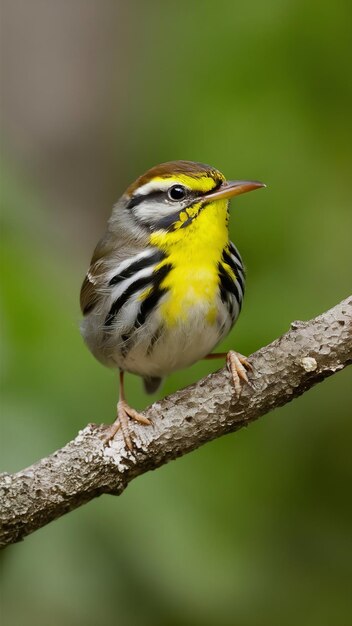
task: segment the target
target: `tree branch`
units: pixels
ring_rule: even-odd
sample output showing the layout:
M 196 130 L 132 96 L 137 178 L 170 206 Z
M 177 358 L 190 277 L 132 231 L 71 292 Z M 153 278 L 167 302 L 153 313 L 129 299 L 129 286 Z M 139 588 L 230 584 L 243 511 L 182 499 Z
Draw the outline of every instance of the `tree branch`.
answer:
M 327 312 L 308 322 L 293 322 L 289 332 L 251 355 L 250 360 L 254 370 L 250 375 L 252 386 L 244 385 L 241 397 L 236 399 L 228 371 L 223 369 L 149 407 L 144 414 L 153 421 L 150 427 L 134 425 L 135 447 L 133 454 L 126 450 L 120 433 L 108 447 L 101 442 L 104 425 L 89 425 L 64 447 L 26 469 L 14 474 L 0 473 L 1 508 L 0 513 L 0 547 L 19 541 L 35 530 L 103 493 L 119 495 L 133 478 L 188 452 L 213 439 L 237 430 L 300 395 L 317 383 L 352 363 L 352 296 Z

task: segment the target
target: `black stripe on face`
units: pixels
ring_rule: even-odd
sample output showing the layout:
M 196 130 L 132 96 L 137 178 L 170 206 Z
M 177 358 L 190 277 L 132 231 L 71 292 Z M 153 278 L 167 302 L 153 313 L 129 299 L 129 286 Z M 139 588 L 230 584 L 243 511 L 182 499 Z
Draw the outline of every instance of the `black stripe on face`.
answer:
M 140 278 L 133 282 L 119 297 L 112 305 L 108 314 L 105 320 L 105 327 L 109 327 L 113 322 L 116 316 L 119 311 L 128 300 L 139 290 L 147 286 L 152 280 L 152 276 L 150 275 L 145 277 Z
M 179 222 L 179 217 L 181 212 L 197 203 L 200 203 L 199 212 L 182 223 L 181 228 L 187 227 L 199 214 L 206 206 L 206 203 L 202 203 L 202 198 L 210 192 L 215 192 L 222 186 L 223 180 L 219 179 L 211 190 L 202 192 L 189 190 L 187 197 L 179 202 L 175 201 L 175 205 L 179 204 L 178 209 L 166 215 L 162 215 L 163 209 L 160 210 L 161 215 L 159 220 L 149 222 L 149 224 L 140 219 L 135 213 L 134 218 L 139 225 L 153 231 L 161 229 L 169 232 L 173 230 L 175 222 Z M 145 201 L 154 201 L 164 203 L 172 209 L 170 202 L 167 198 L 167 190 L 156 190 L 146 194 L 137 194 L 131 198 L 127 205 L 127 209 L 132 209 Z M 180 209 L 180 203 L 184 205 Z M 172 186 L 171 181 L 169 186 Z M 184 203 L 187 199 L 187 204 Z
M 179 219 L 180 210 L 178 210 L 170 214 L 166 215 L 156 222 L 154 226 L 153 227 L 154 230 L 158 230 L 160 229 L 168 231 L 172 230 L 173 228 L 174 223 L 178 221 Z
M 206 205 L 202 205 L 198 197 L 192 202 L 187 205 L 187 206 L 161 218 L 155 225 L 155 230 L 161 229 L 165 230 L 169 232 L 175 230 L 175 224 L 180 221 L 180 214 L 187 211 L 190 208 L 199 203 L 199 208 L 198 212 L 194 215 L 188 217 L 188 219 L 181 223 L 180 228 L 184 228 L 188 226 L 193 220 L 197 218 L 200 212 L 204 209 Z
M 239 293 L 236 283 L 226 271 L 222 264 L 218 263 L 218 268 L 220 280 L 220 292 L 221 298 L 224 303 L 227 303 L 228 299 L 228 295 L 229 293 L 233 294 L 237 302 L 240 310 L 242 303 L 242 298 Z
M 129 201 L 127 205 L 127 209 L 131 209 L 138 205 L 146 200 L 156 200 L 165 199 L 167 195 L 167 190 L 165 189 L 161 190 L 159 189 L 146 194 L 137 194 L 133 196 Z M 192 190 L 189 190 L 188 195 L 191 200 L 192 198 L 197 199 L 201 200 L 202 196 L 206 195 L 210 192 L 214 192 L 218 190 L 224 182 L 222 180 L 218 180 L 212 189 L 208 191 L 204 192 L 192 192 Z M 170 186 L 175 184 L 170 182 Z
M 147 318 L 149 315 L 157 305 L 161 297 L 165 294 L 167 290 L 160 285 L 164 279 L 171 270 L 173 266 L 168 263 L 159 268 L 157 271 L 155 271 L 152 277 L 152 281 L 153 285 L 150 293 L 143 301 L 141 305 L 140 310 L 137 316 L 135 323 L 135 328 L 139 328 L 145 323 Z
M 154 264 L 156 264 L 163 260 L 165 256 L 161 251 L 157 250 L 149 256 L 143 257 L 137 261 L 133 262 L 120 273 L 115 275 L 109 282 L 109 286 L 115 285 L 129 278 L 139 271 Z
M 148 194 L 141 194 L 133 196 L 130 200 L 127 205 L 127 209 L 132 209 L 137 206 L 143 202 L 147 200 L 153 200 L 157 201 L 165 197 L 165 191 L 161 190 L 158 190 L 151 192 Z

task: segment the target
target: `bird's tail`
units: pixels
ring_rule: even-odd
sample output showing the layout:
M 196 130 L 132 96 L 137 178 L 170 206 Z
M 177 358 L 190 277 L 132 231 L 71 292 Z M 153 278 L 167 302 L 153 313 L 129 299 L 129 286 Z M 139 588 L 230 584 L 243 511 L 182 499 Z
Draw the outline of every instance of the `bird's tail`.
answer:
M 149 394 L 151 394 L 157 391 L 161 384 L 163 379 L 159 377 L 146 377 L 143 379 L 145 391 Z

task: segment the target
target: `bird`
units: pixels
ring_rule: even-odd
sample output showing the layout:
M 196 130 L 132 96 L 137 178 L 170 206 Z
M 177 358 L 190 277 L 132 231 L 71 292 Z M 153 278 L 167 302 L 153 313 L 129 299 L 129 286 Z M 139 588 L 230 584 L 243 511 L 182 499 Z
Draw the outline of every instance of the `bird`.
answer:
M 247 372 L 252 369 L 247 358 L 233 350 L 226 353 L 211 353 L 217 344 L 229 333 L 240 313 L 245 289 L 245 270 L 239 251 L 229 238 L 229 200 L 235 196 L 266 186 L 259 181 L 241 180 L 228 181 L 220 171 L 210 165 L 186 160 L 174 160 L 152 167 L 129 186 L 114 206 L 105 233 L 96 246 L 80 291 L 80 302 L 82 314 L 81 335 L 95 358 L 104 365 L 119 370 L 119 395 L 116 419 L 107 429 L 103 440 L 108 443 L 121 428 L 125 446 L 132 451 L 133 447 L 131 427 L 134 421 L 147 426 L 152 422 L 129 405 L 125 398 L 124 375 L 126 371 L 143 377 L 146 392 L 154 394 L 167 374 L 189 366 L 202 359 L 225 358 L 232 377 L 235 394 L 240 395 L 242 383 L 249 383 Z

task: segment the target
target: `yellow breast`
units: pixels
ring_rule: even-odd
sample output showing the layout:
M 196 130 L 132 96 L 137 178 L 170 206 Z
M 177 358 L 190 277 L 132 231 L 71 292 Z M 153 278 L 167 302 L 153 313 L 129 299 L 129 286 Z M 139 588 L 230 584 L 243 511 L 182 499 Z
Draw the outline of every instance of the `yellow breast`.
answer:
M 218 272 L 218 264 L 221 258 L 223 250 L 228 241 L 228 223 L 227 200 L 214 202 L 202 209 L 186 228 L 182 228 L 182 223 L 190 217 L 198 210 L 196 205 L 190 210 L 181 213 L 175 230 L 167 233 L 159 230 L 151 235 L 150 243 L 163 251 L 166 257 L 155 269 L 167 264 L 171 264 L 173 269 L 168 273 L 161 286 L 169 291 L 169 297 L 165 299 L 161 306 L 161 314 L 167 326 L 173 326 L 186 321 L 196 306 L 202 308 L 207 322 L 212 324 L 216 322 L 217 311 L 216 306 L 219 281 Z

